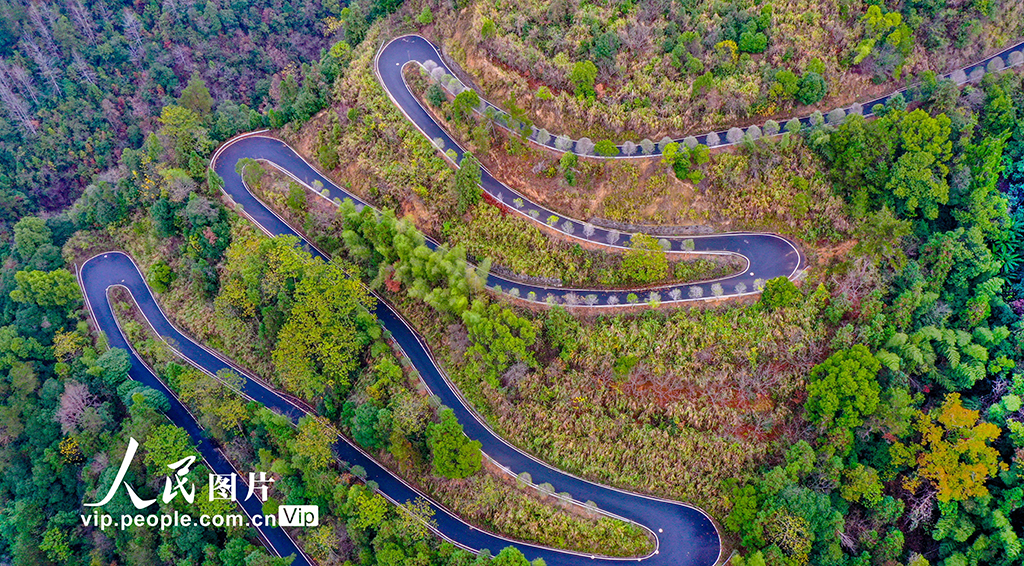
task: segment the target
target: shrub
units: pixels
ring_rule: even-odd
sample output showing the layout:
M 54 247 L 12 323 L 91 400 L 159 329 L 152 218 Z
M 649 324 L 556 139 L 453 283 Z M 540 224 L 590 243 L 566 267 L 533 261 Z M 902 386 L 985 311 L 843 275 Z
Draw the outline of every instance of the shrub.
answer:
M 699 143 L 696 137 L 692 136 L 686 136 L 683 141 L 683 145 L 688 148 L 691 149 L 695 148 Z
M 837 126 L 841 124 L 845 120 L 846 114 L 845 110 L 841 108 L 836 108 L 829 112 L 827 116 L 828 123 L 832 125 Z
M 631 156 L 636 154 L 637 150 L 637 144 L 630 141 L 628 141 L 623 143 L 622 147 L 622 151 L 623 155 Z
M 777 121 L 771 120 L 767 120 L 764 125 L 763 131 L 765 136 L 772 136 L 777 135 L 780 131 L 780 126 Z
M 558 135 L 555 140 L 555 146 L 557 150 L 564 151 L 568 151 L 572 144 L 572 140 L 564 135 Z
M 575 153 L 582 155 L 589 155 L 593 153 L 595 145 L 589 138 L 585 137 L 578 139 L 575 146 Z
M 447 97 L 444 91 L 440 85 L 436 83 L 432 83 L 428 88 L 425 94 L 425 97 L 428 103 L 437 108 L 441 107 L 447 101 Z
M 644 138 L 639 144 L 641 148 L 644 155 L 650 155 L 653 153 L 655 145 L 651 140 Z
M 802 127 L 800 120 L 796 118 L 793 118 L 786 122 L 785 131 L 791 133 L 795 133 L 799 132 Z
M 824 124 L 824 117 L 820 111 L 815 111 L 810 115 L 809 120 L 812 126 L 819 127 Z
M 726 135 L 726 140 L 731 144 L 737 143 L 741 140 L 743 136 L 743 132 L 740 128 L 736 127 L 731 127 L 728 131 Z
M 657 147 L 660 152 L 664 152 L 666 147 L 674 141 L 669 137 L 665 135 L 659 142 Z
M 802 295 L 797 287 L 788 278 L 780 276 L 767 281 L 763 288 L 759 303 L 763 308 L 770 310 L 777 308 L 782 308 L 796 305 L 802 297 Z
M 707 134 L 705 142 L 708 147 L 717 147 L 720 143 L 720 139 L 718 134 L 714 132 Z
M 795 96 L 799 90 L 799 79 L 791 70 L 783 69 L 776 72 L 775 79 L 782 88 L 783 92 L 789 97 Z
M 686 239 L 682 242 L 681 249 L 688 251 L 693 251 L 695 248 L 695 243 L 693 239 Z
M 552 99 L 553 95 L 550 90 L 547 86 L 541 85 L 538 89 L 536 95 L 538 99 L 544 101 Z
M 483 39 L 487 39 L 492 38 L 496 35 L 497 31 L 496 25 L 494 21 L 489 18 L 484 18 L 482 22 L 480 30 L 480 34 Z
M 1016 66 L 1024 64 L 1024 54 L 1020 51 L 1014 51 L 1009 54 L 1008 58 L 1008 62 L 1009 66 Z
M 637 233 L 631 237 L 629 244 L 630 249 L 624 252 L 620 267 L 620 275 L 624 280 L 633 281 L 644 284 L 662 280 L 668 276 L 668 261 L 665 251 L 656 239 L 645 234 Z
M 424 25 L 429 24 L 433 22 L 433 15 L 431 10 L 429 6 L 424 6 L 422 11 L 420 13 L 416 18 L 417 23 Z
M 748 128 L 746 132 L 746 136 L 752 140 L 756 140 L 760 138 L 762 134 L 761 130 L 758 126 L 754 125 Z
M 999 57 L 994 57 L 989 63 L 987 67 L 987 72 L 997 72 L 1002 70 L 1005 68 L 1005 64 L 1003 60 Z
M 536 131 L 535 136 L 536 141 L 542 145 L 547 145 L 551 139 L 550 133 L 546 129 L 542 128 Z
M 863 105 L 859 103 L 853 103 L 850 108 L 849 115 L 863 115 Z
M 615 143 L 609 140 L 602 140 L 596 144 L 595 149 L 598 155 L 609 157 L 619 155 L 619 150 Z
M 964 70 L 960 69 L 954 71 L 950 74 L 950 78 L 958 85 L 965 83 L 967 80 L 967 76 Z
M 663 250 L 667 251 L 671 250 L 671 242 L 668 240 L 663 238 L 658 240 L 658 244 Z

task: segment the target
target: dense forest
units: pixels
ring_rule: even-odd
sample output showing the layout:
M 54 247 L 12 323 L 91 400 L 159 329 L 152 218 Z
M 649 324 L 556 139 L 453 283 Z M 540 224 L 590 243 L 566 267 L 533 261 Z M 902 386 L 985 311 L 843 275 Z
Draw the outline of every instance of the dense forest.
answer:
M 318 415 L 297 426 L 224 388 L 240 375 L 206 376 L 183 363 L 139 318 L 127 294 L 112 294 L 125 334 L 238 467 L 269 470 L 277 480 L 265 510 L 284 504 L 319 504 L 324 525 L 296 534 L 304 550 L 320 564 L 526 565 L 515 548 L 471 555 L 429 533 L 430 514 L 416 500 L 399 509 L 377 494 L 362 469 L 334 459 L 330 446 L 342 434 L 465 519 L 517 539 L 618 556 L 645 554 L 651 543 L 631 525 L 555 504 L 554 487 L 496 475 L 452 413 L 432 403 L 413 368 L 369 313 L 371 288 L 415 323 L 467 401 L 506 439 L 551 464 L 591 480 L 697 504 L 717 519 L 733 566 L 1012 565 L 1024 557 L 1024 376 L 1021 372 L 1024 304 L 1024 85 L 1019 67 L 959 85 L 931 74 L 1020 35 L 1020 7 L 1013 2 L 714 2 L 543 2 L 517 13 L 492 2 L 230 2 L 226 0 L 38 3 L 0 0 L 0 205 L 0 560 L 14 564 L 129 564 L 280 565 L 251 529 L 183 528 L 103 531 L 81 525 L 82 503 L 110 482 L 130 436 L 143 445 L 129 480 L 149 497 L 160 491 L 167 463 L 195 453 L 190 438 L 161 414 L 167 399 L 127 378 L 128 357 L 90 329 L 74 269 L 97 252 L 118 249 L 132 254 L 174 322 L 273 386 L 308 402 Z M 482 286 L 486 269 L 578 285 L 629 285 L 713 276 L 731 266 L 675 260 L 648 237 L 621 255 L 583 248 L 546 226 L 503 213 L 476 186 L 480 165 L 508 174 L 509 185 L 564 213 L 641 224 L 677 223 L 782 233 L 800 243 L 811 266 L 802 280 L 774 279 L 756 299 L 667 309 L 640 307 L 597 316 L 573 304 L 535 308 Z M 372 57 L 382 40 L 409 31 L 453 35 L 444 44 L 491 98 L 520 119 L 571 132 L 587 121 L 603 133 L 664 132 L 787 113 L 914 78 L 915 86 L 867 119 L 854 115 L 713 151 L 685 149 L 629 164 L 541 151 L 472 109 L 471 95 L 449 96 L 426 72 L 407 75 L 423 102 L 474 154 L 457 171 L 394 108 L 372 74 Z M 334 259 L 318 261 L 286 239 L 266 239 L 223 198 L 207 164 L 214 147 L 236 133 L 263 127 L 292 143 L 338 182 L 384 210 L 332 204 L 253 161 L 238 164 L 250 187 Z M 681 123 L 660 111 L 694 98 L 736 107 L 694 107 Z M 123 493 L 105 511 L 132 509 Z M 424 233 L 452 244 L 430 251 Z M 820 33 L 828 33 L 840 48 L 825 51 Z

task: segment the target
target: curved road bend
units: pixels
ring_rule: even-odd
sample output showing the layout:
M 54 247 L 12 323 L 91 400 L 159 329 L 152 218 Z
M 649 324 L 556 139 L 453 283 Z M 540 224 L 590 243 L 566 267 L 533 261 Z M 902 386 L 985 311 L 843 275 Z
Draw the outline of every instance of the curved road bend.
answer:
M 421 64 L 432 61 L 449 75 L 456 76 L 445 63 L 440 51 L 424 37 L 416 34 L 410 34 L 393 39 L 384 46 L 378 56 L 378 77 L 387 83 L 386 89 L 390 92 L 399 93 L 398 82 L 390 79 L 390 65 L 397 63 L 403 66 L 407 61 Z M 952 78 L 956 72 L 962 71 L 967 81 L 976 80 L 988 72 L 987 68 L 990 63 L 997 60 L 1003 64 L 1003 68 L 1010 68 L 1010 54 L 1024 51 L 1024 39 L 986 58 L 962 68 L 937 76 L 937 80 Z M 721 147 L 735 145 L 725 139 L 729 130 L 723 130 L 693 136 L 699 144 Z M 872 108 L 877 104 L 883 105 L 897 94 L 906 92 L 909 88 L 902 88 L 877 98 L 860 104 L 864 116 L 873 116 Z M 619 154 L 610 158 L 643 158 L 661 154 L 661 150 L 656 147 L 649 155 L 625 154 L 622 150 L 622 144 L 618 144 Z M 555 134 L 545 143 L 541 143 L 532 133 L 530 138 L 532 142 L 557 152 L 567 151 L 555 147 Z M 502 109 L 481 98 L 481 102 L 502 114 L 506 114 Z M 811 126 L 810 116 L 799 117 L 802 127 Z M 708 136 L 717 136 L 719 143 L 707 144 Z M 446 148 L 451 147 L 449 138 L 445 137 Z M 672 141 L 683 143 L 685 138 L 678 138 Z M 841 109 L 848 111 L 852 109 L 852 105 Z M 409 117 L 420 126 L 420 121 Z M 592 158 L 603 158 L 599 156 L 587 155 Z M 399 78 L 404 84 L 404 79 Z M 405 106 L 404 101 L 400 106 Z
M 712 565 L 717 559 L 720 548 L 717 532 L 709 519 L 700 511 L 680 503 L 632 494 L 586 481 L 557 470 L 520 451 L 496 435 L 468 405 L 436 364 L 423 341 L 399 314 L 386 302 L 378 301 L 375 314 L 408 356 L 430 390 L 440 398 L 441 403 L 453 409 L 469 437 L 481 441 L 485 454 L 514 474 L 529 472 L 535 484 L 551 483 L 558 492 L 567 492 L 577 501 L 593 500 L 600 509 L 647 527 L 659 537 L 658 553 L 646 559 L 657 564 L 685 566 Z M 310 186 L 317 180 L 331 192 L 331 197 L 352 198 L 356 204 L 365 205 L 360 199 L 348 194 L 314 169 L 281 141 L 261 136 L 249 136 L 229 142 L 218 151 L 211 165 L 224 181 L 224 190 L 263 231 L 271 235 L 289 235 L 297 238 L 316 256 L 328 259 L 251 193 L 234 167 L 241 158 L 267 159 Z M 440 530 L 448 538 L 472 549 L 499 549 L 509 544 L 506 540 L 470 528 L 438 506 L 436 516 Z M 356 462 L 350 454 L 344 454 L 341 459 L 363 465 L 385 493 L 394 500 L 404 502 L 414 497 L 407 487 L 400 489 L 397 480 L 366 457 Z M 528 558 L 541 557 L 549 564 L 582 564 L 591 557 L 516 543 Z M 609 560 L 609 562 L 637 562 L 635 559 Z
M 744 272 L 714 281 L 687 285 L 670 285 L 656 289 L 662 296 L 662 302 L 686 301 L 693 297 L 713 298 L 711 283 L 722 285 L 721 297 L 756 293 L 754 281 L 771 279 L 780 276 L 795 278 L 802 264 L 802 257 L 798 249 L 789 240 L 775 234 L 742 232 L 707 235 L 679 235 L 658 237 L 669 242 L 668 252 L 733 253 L 744 257 L 750 264 Z M 454 150 L 456 164 L 466 152 L 430 115 L 411 92 L 402 75 L 402 69 L 408 64 L 440 58 L 434 46 L 420 36 L 404 36 L 388 42 L 378 54 L 375 63 L 378 78 L 390 98 L 423 135 L 432 140 L 441 139 L 445 150 Z M 495 178 L 485 167 L 481 169 L 481 186 L 484 191 L 511 210 L 540 223 L 545 223 L 553 216 L 557 218 L 553 226 L 570 237 L 598 245 L 625 248 L 629 246 L 630 234 L 595 226 L 563 216 L 532 201 Z M 519 289 L 522 298 L 536 287 L 539 302 L 549 293 L 560 299 L 571 292 L 598 295 L 597 306 L 607 306 L 609 297 L 615 296 L 619 304 L 627 304 L 628 291 L 575 290 L 556 287 L 533 286 L 496 278 L 496 283 L 507 291 L 510 285 Z M 314 177 L 331 190 L 331 198 L 336 197 L 334 187 L 318 174 Z M 680 299 L 674 300 L 667 297 L 675 289 L 680 290 Z M 340 198 L 352 198 L 341 190 Z M 693 243 L 693 249 L 686 248 L 687 240 Z
M 721 549 L 714 525 L 701 511 L 680 503 L 638 495 L 588 482 L 554 469 L 511 446 L 491 431 L 465 403 L 436 365 L 420 339 L 404 320 L 385 303 L 377 303 L 375 314 L 407 354 L 432 392 L 454 410 L 469 437 L 481 441 L 487 455 L 512 473 L 530 472 L 534 483 L 551 483 L 557 491 L 570 493 L 577 501 L 593 500 L 603 510 L 645 526 L 657 534 L 658 544 L 656 552 L 648 557 L 619 559 L 596 558 L 602 564 L 634 564 L 640 562 L 654 566 L 709 566 L 715 563 Z M 186 430 L 216 473 L 231 473 L 231 466 L 203 435 L 201 427 L 161 381 L 141 362 L 117 327 L 107 293 L 112 286 L 123 286 L 131 292 L 143 314 L 156 331 L 193 365 L 212 375 L 226 369 L 248 376 L 241 393 L 295 422 L 306 412 L 210 350 L 196 343 L 171 324 L 161 310 L 138 268 L 126 254 L 119 252 L 98 254 L 81 265 L 80 280 L 89 308 L 100 330 L 107 335 L 111 346 L 126 349 L 132 358 L 131 378 L 164 393 L 171 402 L 170 419 Z M 367 472 L 367 479 L 377 482 L 380 492 L 393 502 L 401 503 L 423 497 L 433 506 L 438 534 L 468 550 L 490 549 L 496 551 L 509 545 L 517 546 L 529 559 L 542 558 L 550 565 L 580 566 L 595 563 L 594 556 L 519 543 L 475 529 L 418 492 L 343 438 L 334 447 L 337 456 L 352 465 L 361 465 Z M 261 529 L 261 534 L 275 552 L 281 555 L 296 554 L 296 565 L 308 563 L 291 539 L 281 529 Z M 254 499 L 241 504 L 249 515 L 261 513 L 260 504 Z M 290 229 L 282 234 L 296 235 Z M 327 260 L 314 249 L 313 254 Z
M 674 251 L 682 251 L 684 240 L 692 240 L 695 252 L 713 254 L 734 253 L 746 259 L 748 268 L 737 274 L 712 281 L 647 288 L 642 292 L 654 290 L 660 294 L 662 303 L 691 301 L 697 298 L 709 299 L 754 294 L 756 280 L 768 280 L 779 276 L 794 277 L 801 267 L 802 255 L 789 240 L 772 234 L 756 233 L 726 233 L 712 235 L 667 237 Z M 281 218 L 266 208 L 260 200 L 250 193 L 235 170 L 235 165 L 240 159 L 249 158 L 269 161 L 309 187 L 318 183 L 328 191 L 330 199 L 349 199 L 361 206 L 368 206 L 361 199 L 338 186 L 308 163 L 283 141 L 260 135 L 250 135 L 232 139 L 219 149 L 210 167 L 225 181 L 224 190 L 267 234 L 295 233 Z M 501 287 L 504 293 L 513 288 L 517 289 L 522 300 L 531 292 L 536 293 L 536 302 L 543 302 L 549 294 L 563 304 L 570 292 L 581 298 L 586 295 L 596 295 L 595 308 L 626 304 L 630 290 L 595 290 L 554 287 L 519 282 L 491 273 L 486 281 L 489 288 Z M 482 187 L 494 196 L 509 200 L 520 197 L 483 170 Z M 607 246 L 608 230 L 595 227 L 593 236 L 583 237 L 583 223 L 559 216 L 561 222 L 570 222 L 577 226 L 574 237 L 594 243 Z M 540 210 L 540 219 L 555 214 L 525 199 L 523 210 Z M 623 234 L 615 248 L 628 246 L 629 234 Z M 715 296 L 712 288 L 714 284 L 721 285 L 722 295 Z M 669 294 L 678 289 L 679 299 L 672 299 Z M 428 240 L 427 244 L 433 248 L 438 244 Z M 647 302 L 642 294 L 638 301 Z

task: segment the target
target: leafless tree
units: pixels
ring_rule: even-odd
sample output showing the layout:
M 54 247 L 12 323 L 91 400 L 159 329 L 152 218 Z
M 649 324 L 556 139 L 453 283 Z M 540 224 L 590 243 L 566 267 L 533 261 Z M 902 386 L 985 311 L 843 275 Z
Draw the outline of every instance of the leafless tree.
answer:
M 933 513 L 935 505 L 935 499 L 936 491 L 930 485 L 925 487 L 922 491 L 909 499 L 909 504 L 905 516 L 908 520 L 909 524 L 908 532 L 916 529 L 920 524 L 929 522 Z
M 44 53 L 35 41 L 26 36 L 22 39 L 21 44 L 24 51 L 28 53 L 38 67 L 40 72 L 49 83 L 53 95 L 58 95 L 62 92 L 59 84 L 60 74 L 55 66 L 54 58 Z
M 623 43 L 631 52 L 644 52 L 649 45 L 651 34 L 651 26 L 645 24 L 641 22 L 637 22 L 629 27 L 623 37 Z
M 17 84 L 19 93 L 30 98 L 33 104 L 38 103 L 38 92 L 33 83 L 32 75 L 20 65 L 0 60 L 0 74 L 6 74 Z
M 69 0 L 67 3 L 69 13 L 78 30 L 85 38 L 90 45 L 96 44 L 96 35 L 93 27 L 94 23 L 91 15 L 80 0 Z
M 24 129 L 30 133 L 34 134 L 38 131 L 32 121 L 32 117 L 27 102 L 19 96 L 11 89 L 8 77 L 4 74 L 0 72 L 0 100 L 6 109 L 9 116 L 20 124 Z
M 85 61 L 77 51 L 73 51 L 73 64 L 76 71 L 83 80 L 93 86 L 96 86 L 96 79 L 97 77 L 95 72 Z
M 68 434 L 75 430 L 83 413 L 87 408 L 96 406 L 94 397 L 90 393 L 87 385 L 72 380 L 68 382 L 63 393 L 60 398 L 60 405 L 55 415 L 55 420 L 61 424 L 62 432 Z
M 113 17 L 109 10 L 103 2 L 97 2 L 94 7 L 98 14 L 99 20 L 104 22 L 108 21 L 112 21 Z
M 126 37 L 129 39 L 129 48 L 131 59 L 136 62 L 141 58 L 142 52 L 142 47 L 141 24 L 133 11 L 126 8 L 122 14 L 122 23 Z
M 51 57 L 55 57 L 60 53 L 54 41 L 50 29 L 51 13 L 49 7 L 45 4 L 40 4 L 30 3 L 28 13 L 30 19 L 37 32 L 42 39 L 48 52 Z

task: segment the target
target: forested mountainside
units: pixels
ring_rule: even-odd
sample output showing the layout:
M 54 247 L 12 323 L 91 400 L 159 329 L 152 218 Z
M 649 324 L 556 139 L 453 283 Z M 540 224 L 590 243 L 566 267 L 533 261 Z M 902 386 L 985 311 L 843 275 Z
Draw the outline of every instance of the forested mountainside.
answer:
M 143 2 L 88 1 L 42 2 L 4 0 L 0 5 L 0 107 L 6 119 L 0 122 L 0 221 L 7 229 L 20 216 L 43 210 L 58 211 L 70 205 L 98 173 L 106 173 L 107 181 L 116 181 L 118 167 L 130 167 L 131 157 L 121 161 L 124 150 L 140 150 L 147 136 L 169 120 L 186 118 L 160 115 L 163 108 L 186 92 L 190 81 L 202 80 L 212 95 L 206 99 L 187 94 L 183 104 L 209 124 L 208 136 L 181 158 L 194 177 L 202 178 L 209 150 L 235 133 L 310 117 L 324 106 L 340 66 L 334 59 L 322 61 L 340 27 L 356 42 L 371 20 L 395 8 L 396 0 L 351 3 L 345 22 L 338 19 L 344 7 L 335 2 L 282 1 L 248 2 L 167 0 Z

